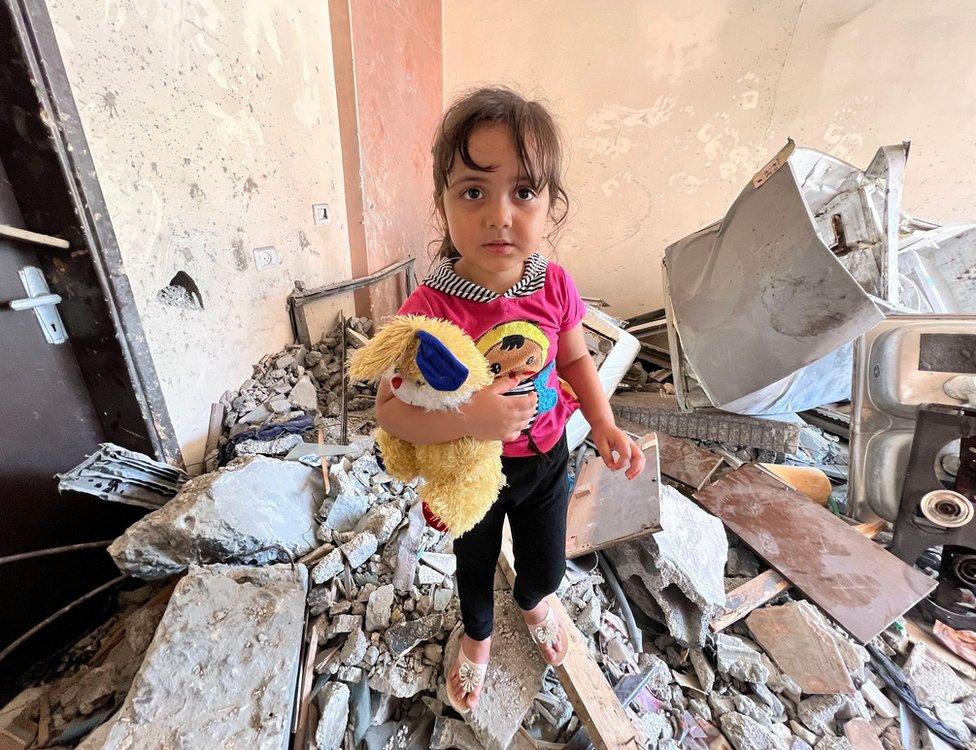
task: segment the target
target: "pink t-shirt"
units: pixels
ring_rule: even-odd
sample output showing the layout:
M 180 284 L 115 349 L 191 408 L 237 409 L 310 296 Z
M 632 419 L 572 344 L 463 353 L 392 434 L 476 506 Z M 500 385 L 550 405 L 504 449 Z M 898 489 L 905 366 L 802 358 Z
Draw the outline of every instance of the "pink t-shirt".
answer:
M 501 377 L 516 372 L 519 385 L 508 393 L 526 393 L 534 391 L 538 394 L 538 407 L 532 424 L 514 441 L 503 444 L 503 456 L 534 456 L 533 446 L 543 453 L 551 449 L 561 437 L 565 424 L 578 405 L 560 386 L 555 368 L 559 334 L 576 326 L 585 316 L 586 308 L 571 278 L 563 268 L 536 253 L 526 260 L 522 278 L 514 287 L 500 295 L 461 277 L 454 271 L 452 258 L 440 262 L 400 308 L 398 314 L 417 314 L 451 321 L 470 335 L 489 362 L 494 374 Z

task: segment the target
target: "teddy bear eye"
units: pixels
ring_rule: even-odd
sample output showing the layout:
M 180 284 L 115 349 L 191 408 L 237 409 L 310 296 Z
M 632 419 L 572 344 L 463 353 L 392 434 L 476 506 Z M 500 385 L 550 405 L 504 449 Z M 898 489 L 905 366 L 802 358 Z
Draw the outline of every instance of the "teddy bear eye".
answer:
M 491 372 L 496 375 L 500 373 L 501 371 L 501 365 L 498 363 L 491 363 L 490 368 Z

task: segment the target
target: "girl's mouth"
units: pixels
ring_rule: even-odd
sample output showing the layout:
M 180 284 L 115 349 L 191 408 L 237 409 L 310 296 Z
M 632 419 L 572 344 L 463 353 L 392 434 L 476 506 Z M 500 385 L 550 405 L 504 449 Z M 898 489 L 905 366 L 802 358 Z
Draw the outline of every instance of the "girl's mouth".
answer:
M 492 243 L 488 243 L 482 246 L 490 253 L 504 254 L 514 250 L 514 245 L 507 243 L 494 242 Z

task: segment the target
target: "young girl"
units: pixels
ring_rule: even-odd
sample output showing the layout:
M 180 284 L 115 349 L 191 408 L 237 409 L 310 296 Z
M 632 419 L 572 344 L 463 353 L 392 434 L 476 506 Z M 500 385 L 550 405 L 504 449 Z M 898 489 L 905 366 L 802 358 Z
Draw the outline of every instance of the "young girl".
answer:
M 642 471 L 645 459 L 635 443 L 617 428 L 581 331 L 585 307 L 568 272 L 538 253 L 543 241 L 566 219 L 567 197 L 562 185 L 560 141 L 554 120 L 543 106 L 504 88 L 481 88 L 456 101 L 443 116 L 433 147 L 434 203 L 446 228 L 435 267 L 398 312 L 451 320 L 473 337 L 497 377 L 494 385 L 476 394 L 459 412 L 429 412 L 394 399 L 388 382 L 381 382 L 376 403 L 378 422 L 390 433 L 415 444 L 444 443 L 464 436 L 503 441 L 503 469 L 507 483 L 484 519 L 454 541 L 460 611 L 465 633 L 457 659 L 447 667 L 447 691 L 456 710 L 470 710 L 479 699 L 489 656 L 493 619 L 493 583 L 505 515 L 509 517 L 517 575 L 512 593 L 546 662 L 561 664 L 568 645 L 566 630 L 544 598 L 556 590 L 565 572 L 568 450 L 563 426 L 577 405 L 558 383 L 560 377 L 570 385 L 592 430 L 591 437 L 606 465 L 632 479 Z

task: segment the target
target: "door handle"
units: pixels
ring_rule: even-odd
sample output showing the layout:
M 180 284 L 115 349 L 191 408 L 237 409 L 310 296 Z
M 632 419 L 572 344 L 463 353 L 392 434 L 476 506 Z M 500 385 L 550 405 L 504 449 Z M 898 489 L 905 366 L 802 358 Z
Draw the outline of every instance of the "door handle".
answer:
M 10 301 L 9 305 L 12 310 L 28 310 L 33 309 L 47 305 L 54 305 L 59 304 L 62 300 L 59 294 L 47 294 L 34 297 L 14 300 Z

